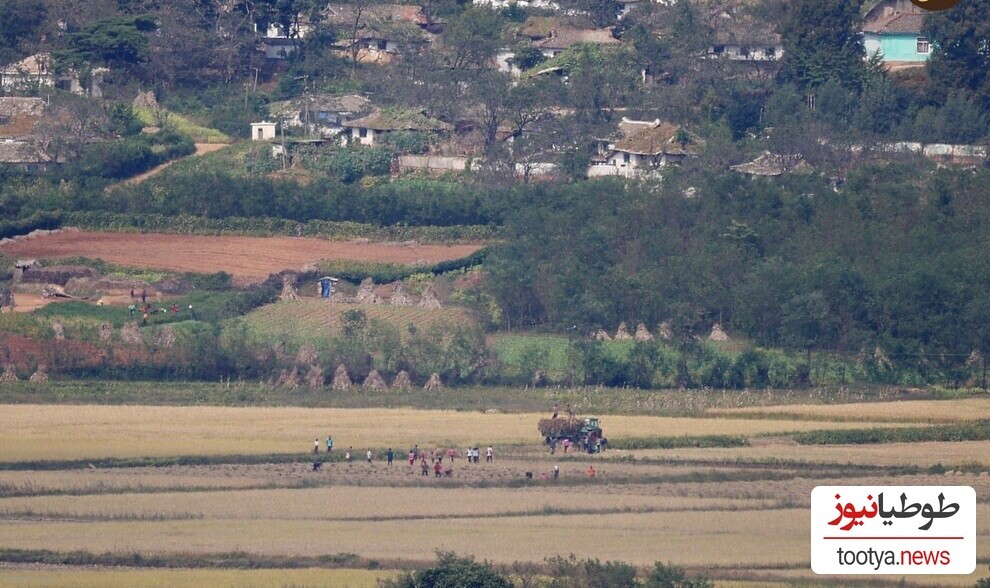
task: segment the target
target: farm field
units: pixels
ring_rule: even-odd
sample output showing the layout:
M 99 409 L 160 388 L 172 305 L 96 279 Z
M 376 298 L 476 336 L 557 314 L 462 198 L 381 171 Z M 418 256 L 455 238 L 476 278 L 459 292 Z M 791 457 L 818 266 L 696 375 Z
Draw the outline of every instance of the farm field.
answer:
M 100 570 L 88 568 L 24 569 L 0 567 L 3 586 L 20 587 L 49 586 L 63 588 L 78 588 L 92 586 L 100 586 L 106 588 L 130 588 L 134 586 L 168 586 L 174 588 L 195 588 L 206 586 L 221 588 L 280 585 L 301 588 L 312 587 L 375 588 L 378 579 L 393 576 L 392 572 L 349 569 L 273 569 L 251 570 L 169 569 L 114 569 Z
M 787 405 L 715 409 L 710 409 L 709 413 L 718 416 L 734 416 L 749 415 L 761 418 L 809 419 L 822 420 L 929 422 L 948 422 L 986 419 L 990 413 L 990 396 L 960 399 L 949 402 L 938 400 L 921 400 L 897 401 L 867 404 Z
M 441 448 L 486 444 L 531 444 L 541 439 L 535 425 L 544 414 L 487 414 L 479 412 L 430 411 L 403 409 L 312 409 L 293 407 L 222 407 L 23 405 L 0 405 L 0 461 L 55 460 L 190 455 L 237 455 L 308 452 L 314 440 L 333 433 L 340 448 L 344 442 L 358 450 L 413 446 Z M 863 427 L 863 423 L 828 423 L 802 420 L 720 419 L 615 415 L 602 421 L 608 438 L 672 437 L 709 435 L 752 436 L 833 428 L 844 429 Z M 899 426 L 891 423 L 869 423 L 865 426 Z
M 252 334 L 270 340 L 282 340 L 296 342 L 326 340 L 327 334 L 328 304 L 322 299 L 303 299 L 295 302 L 269 304 L 247 314 L 243 320 Z M 420 329 L 469 323 L 471 318 L 461 309 L 432 309 L 386 305 L 346 303 L 335 303 L 333 307 L 332 327 L 336 335 L 341 330 L 345 313 L 356 310 L 364 313 L 368 319 L 392 324 L 403 334 L 410 324 Z
M 57 258 L 83 256 L 125 266 L 205 273 L 224 271 L 237 277 L 258 279 L 286 269 L 298 270 L 307 264 L 327 259 L 353 261 L 410 264 L 423 260 L 431 263 L 464 257 L 480 249 L 480 245 L 396 245 L 381 243 L 360 243 L 289 237 L 196 236 L 188 235 L 112 233 L 76 231 L 63 231 L 58 233 L 14 242 L 0 247 L 0 252 L 17 257 Z
M 542 414 L 384 408 L 344 408 L 0 404 L 0 475 L 0 572 L 10 585 L 223 585 L 371 586 L 380 578 L 432 561 L 438 548 L 490 560 L 500 567 L 560 555 L 623 561 L 647 568 L 658 560 L 710 575 L 718 586 L 863 585 L 861 578 L 821 578 L 808 573 L 808 506 L 811 489 L 821 484 L 878 485 L 970 485 L 977 491 L 979 537 L 990 536 L 990 441 L 801 446 L 787 435 L 796 431 L 927 425 L 930 414 L 948 422 L 980 406 L 969 399 L 928 401 L 923 411 L 892 408 L 909 402 L 859 403 L 863 414 L 877 414 L 876 421 L 841 420 L 841 413 L 802 418 L 793 412 L 690 417 L 598 414 L 612 443 L 651 437 L 730 435 L 747 437 L 751 446 L 548 454 L 534 426 Z M 491 441 L 497 450 L 494 463 L 469 464 L 462 458 L 443 460 L 452 477 L 425 476 L 402 457 L 409 448 L 485 446 Z M 880 578 L 876 586 L 971 586 L 990 562 L 990 543 L 978 541 L 979 570 L 970 577 Z M 212 463 L 127 466 L 110 462 L 72 464 L 57 459 L 169 456 L 212 457 Z M 337 458 L 313 472 L 308 456 L 314 436 L 323 441 L 328 431 L 334 435 Z M 54 565 L 69 556 L 94 558 L 93 568 Z M 231 556 L 261 570 L 220 569 Z M 397 452 L 396 464 L 387 467 L 378 451 L 391 445 Z M 198 569 L 132 568 L 126 563 L 138 558 L 147 565 Z M 356 459 L 348 465 L 338 458 L 351 445 Z M 280 464 L 275 453 L 293 453 L 298 459 Z M 371 465 L 362 459 L 367 448 L 375 450 Z M 794 396 L 780 395 L 793 408 Z

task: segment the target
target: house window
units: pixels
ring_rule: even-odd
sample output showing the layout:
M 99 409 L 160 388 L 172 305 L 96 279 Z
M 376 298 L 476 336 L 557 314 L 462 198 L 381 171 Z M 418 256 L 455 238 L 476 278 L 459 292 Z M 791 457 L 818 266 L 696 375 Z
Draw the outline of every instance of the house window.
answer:
M 628 164 L 630 161 L 630 154 L 628 153 L 623 153 L 623 162 L 624 164 Z
M 816 109 L 816 95 L 810 92 L 806 97 L 808 110 L 813 111 Z
M 772 47 L 767 47 L 765 50 L 765 55 L 767 59 L 772 59 L 776 57 L 776 48 L 771 46 Z
M 739 50 L 739 54 L 741 57 L 748 58 L 750 55 L 750 48 L 747 46 L 742 46 Z
M 264 138 L 264 130 L 261 128 L 259 128 L 258 131 L 258 140 L 263 140 Z
M 716 55 L 720 55 L 724 53 L 725 49 L 725 45 L 715 45 L 713 48 L 712 52 Z
M 368 134 L 368 129 L 366 128 L 360 128 L 359 133 L 359 137 L 362 138 L 366 138 Z
M 917 38 L 917 53 L 922 54 L 930 54 L 930 41 L 926 38 Z
M 0 125 L 6 125 L 10 124 L 11 120 L 11 116 L 0 115 Z

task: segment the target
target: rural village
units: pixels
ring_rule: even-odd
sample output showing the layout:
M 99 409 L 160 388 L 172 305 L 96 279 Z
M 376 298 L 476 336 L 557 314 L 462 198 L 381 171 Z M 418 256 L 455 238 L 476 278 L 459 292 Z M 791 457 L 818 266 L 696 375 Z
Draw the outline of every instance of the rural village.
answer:
M 394 0 L 0 0 L 0 586 L 333 586 L 399 588 L 781 588 L 788 586 L 990 586 L 990 53 L 990 0 Z M 971 487 L 975 570 L 942 574 L 909 559 L 893 570 L 823 574 L 815 559 L 815 487 Z M 884 509 L 834 505 L 851 529 Z

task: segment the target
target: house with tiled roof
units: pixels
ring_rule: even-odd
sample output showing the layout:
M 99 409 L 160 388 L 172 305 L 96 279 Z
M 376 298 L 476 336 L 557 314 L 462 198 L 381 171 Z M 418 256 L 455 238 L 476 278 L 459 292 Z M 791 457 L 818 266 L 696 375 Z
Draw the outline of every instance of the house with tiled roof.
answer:
M 569 27 L 551 30 L 549 36 L 533 43 L 534 47 L 540 50 L 546 57 L 551 58 L 579 44 L 610 45 L 616 45 L 620 42 L 613 36 L 611 28 L 601 29 L 581 29 Z
M 687 157 L 698 155 L 705 142 L 679 125 L 658 120 L 644 121 L 631 120 L 624 117 L 618 126 L 618 132 L 612 137 L 599 140 L 598 152 L 592 159 L 588 172 L 588 177 L 596 177 L 614 175 L 629 177 L 648 175 L 663 167 L 679 163 Z
M 722 12 L 711 21 L 714 43 L 709 48 L 707 57 L 712 58 L 721 58 L 736 61 L 777 61 L 783 56 L 783 45 L 780 35 L 776 33 L 774 24 L 758 17 L 750 11 L 736 9 Z
M 358 61 L 369 63 L 389 63 L 399 54 L 421 50 L 428 46 L 442 30 L 442 23 L 430 18 L 418 5 L 385 4 L 362 7 L 347 4 L 328 7 L 325 12 L 326 22 L 339 31 L 340 39 L 335 45 L 348 54 L 355 50 Z
M 880 0 L 869 5 L 864 16 L 863 32 L 864 46 L 868 57 L 879 55 L 886 64 L 922 64 L 928 60 L 932 49 L 930 41 L 922 34 L 925 12 L 907 0 Z
M 885 63 L 923 63 L 928 60 L 931 52 L 931 43 L 922 33 L 924 14 L 907 14 L 903 13 L 892 15 L 864 25 L 863 29 L 864 37 L 864 46 L 868 56 L 879 55 Z
M 54 63 L 51 53 L 38 53 L 0 68 L 0 89 L 7 91 L 36 91 L 40 88 L 49 88 L 54 86 L 56 81 Z
M 36 126 L 43 118 L 46 106 L 43 99 L 31 97 L 0 97 L 0 166 L 13 166 L 25 169 L 37 169 L 47 166 L 51 161 L 42 148 L 36 132 Z
M 377 138 L 384 134 L 397 131 L 409 131 L 435 133 L 439 134 L 449 132 L 453 129 L 451 125 L 427 116 L 420 110 L 396 108 L 379 109 L 367 116 L 346 122 L 342 125 L 353 144 L 374 145 Z
M 269 113 L 288 128 L 308 129 L 312 135 L 327 137 L 336 136 L 344 130 L 343 123 L 370 113 L 372 106 L 370 100 L 360 95 L 348 95 L 336 96 L 315 94 L 269 104 Z

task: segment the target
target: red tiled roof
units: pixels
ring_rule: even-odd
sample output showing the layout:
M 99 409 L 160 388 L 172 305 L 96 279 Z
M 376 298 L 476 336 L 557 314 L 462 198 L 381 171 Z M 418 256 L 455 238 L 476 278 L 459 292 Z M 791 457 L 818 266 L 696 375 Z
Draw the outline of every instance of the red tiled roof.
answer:
M 880 34 L 920 34 L 922 29 L 924 15 L 920 14 L 898 13 L 866 24 L 863 28 L 864 32 Z

